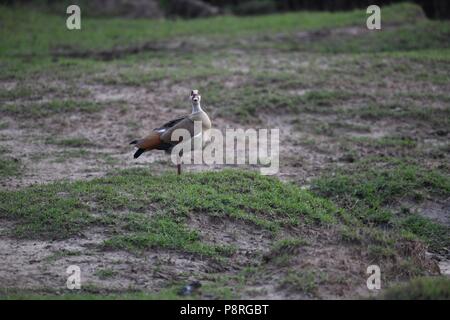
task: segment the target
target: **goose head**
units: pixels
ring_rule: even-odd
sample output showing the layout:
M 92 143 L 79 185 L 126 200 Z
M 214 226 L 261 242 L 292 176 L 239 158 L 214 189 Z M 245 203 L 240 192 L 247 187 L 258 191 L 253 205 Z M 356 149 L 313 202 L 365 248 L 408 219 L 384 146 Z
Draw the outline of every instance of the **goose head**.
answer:
M 198 91 L 199 90 L 192 90 L 190 95 L 191 99 L 193 105 L 199 105 L 201 100 L 201 97 Z

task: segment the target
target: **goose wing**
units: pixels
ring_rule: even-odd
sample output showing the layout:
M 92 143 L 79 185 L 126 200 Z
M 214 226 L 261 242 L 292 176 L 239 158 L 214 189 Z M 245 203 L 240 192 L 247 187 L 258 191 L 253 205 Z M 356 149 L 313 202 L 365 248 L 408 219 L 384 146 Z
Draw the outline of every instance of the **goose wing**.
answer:
M 173 132 L 177 129 L 185 129 L 189 131 L 192 137 L 194 130 L 194 123 L 189 116 L 184 116 L 172 120 L 166 123 L 160 127 L 156 128 L 148 135 L 144 138 L 132 141 L 131 144 L 133 144 L 139 149 L 136 151 L 135 158 L 139 157 L 143 152 L 155 149 L 162 150 L 169 150 L 179 142 L 177 141 L 172 141 L 171 138 Z
M 170 121 L 164 124 L 160 127 L 154 129 L 152 130 L 158 132 L 162 133 L 166 131 L 168 129 L 174 126 L 181 121 L 188 117 L 189 116 L 183 116 L 178 118 L 177 118 Z
M 178 120 L 169 127 L 165 128 L 164 127 L 164 131 L 160 131 L 160 137 L 163 142 L 173 144 L 173 145 L 178 143 L 177 142 L 171 140 L 172 134 L 175 130 L 180 129 L 184 129 L 188 131 L 192 137 L 194 133 L 194 121 L 188 116 L 181 118 L 175 120 Z

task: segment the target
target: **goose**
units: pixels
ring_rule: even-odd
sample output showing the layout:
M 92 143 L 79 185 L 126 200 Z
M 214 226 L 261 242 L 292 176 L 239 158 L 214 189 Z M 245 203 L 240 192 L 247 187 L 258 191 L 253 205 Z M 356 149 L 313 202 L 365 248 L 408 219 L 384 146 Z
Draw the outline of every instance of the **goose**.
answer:
M 167 153 L 171 152 L 174 146 L 182 141 L 172 141 L 171 138 L 173 132 L 177 129 L 185 129 L 189 132 L 191 137 L 194 137 L 194 121 L 200 121 L 202 125 L 202 132 L 204 137 L 207 137 L 203 141 L 203 145 L 208 142 L 207 135 L 208 132 L 211 127 L 211 122 L 209 117 L 205 111 L 204 112 L 201 106 L 201 96 L 198 90 L 192 90 L 190 96 L 192 106 L 192 110 L 191 114 L 174 119 L 164 124 L 160 127 L 153 129 L 153 131 L 144 138 L 133 140 L 130 144 L 135 146 L 137 150 L 134 154 L 135 159 L 145 152 L 153 150 L 163 150 Z M 181 164 L 177 163 L 177 173 L 181 175 Z

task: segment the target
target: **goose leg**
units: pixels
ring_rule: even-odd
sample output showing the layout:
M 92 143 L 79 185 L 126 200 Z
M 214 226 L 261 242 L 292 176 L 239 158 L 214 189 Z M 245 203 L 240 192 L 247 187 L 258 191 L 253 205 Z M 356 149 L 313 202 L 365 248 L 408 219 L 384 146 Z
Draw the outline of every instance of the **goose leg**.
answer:
M 181 158 L 183 154 L 183 150 L 181 150 L 180 155 L 180 157 L 178 159 L 177 170 L 177 174 L 180 175 L 181 173 Z

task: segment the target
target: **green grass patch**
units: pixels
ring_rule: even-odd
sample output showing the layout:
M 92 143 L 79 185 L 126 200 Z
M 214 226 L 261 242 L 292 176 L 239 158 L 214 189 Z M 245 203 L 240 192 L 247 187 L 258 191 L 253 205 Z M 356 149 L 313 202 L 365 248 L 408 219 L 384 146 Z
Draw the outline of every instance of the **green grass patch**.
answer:
M 300 238 L 284 238 L 275 242 L 271 250 L 274 252 L 278 252 L 279 253 L 284 252 L 291 253 L 295 251 L 298 247 L 308 245 L 308 241 L 304 239 Z
M 388 147 L 398 147 L 412 149 L 416 148 L 418 142 L 408 137 L 404 137 L 386 136 L 381 138 L 361 137 L 353 137 L 350 139 L 354 142 L 359 143 L 365 145 L 383 148 Z
M 78 137 L 68 138 L 58 139 L 54 137 L 50 137 L 45 140 L 46 144 L 51 144 L 63 147 L 75 148 L 88 147 L 92 147 L 96 145 L 88 139 L 83 137 Z
M 16 159 L 9 156 L 0 155 L 0 177 L 3 177 L 16 176 L 20 174 L 22 166 L 20 161 Z
M 112 269 L 108 268 L 103 268 L 105 269 L 100 269 L 96 270 L 95 275 L 101 279 L 104 280 L 104 279 L 108 279 L 113 277 L 118 273 Z
M 450 48 L 438 48 L 436 49 L 431 49 L 409 50 L 401 50 L 387 53 L 383 53 L 383 55 L 388 57 L 403 58 L 407 58 L 419 61 L 431 61 L 446 62 L 450 61 Z
M 347 209 L 350 214 L 349 223 L 353 219 L 360 221 L 364 224 L 386 226 L 402 231 L 408 231 L 426 241 L 435 249 L 442 249 L 450 244 L 450 240 L 447 235 L 449 231 L 448 227 L 439 225 L 408 210 L 392 209 L 396 207 L 401 207 L 406 200 L 420 203 L 427 195 L 439 196 L 450 193 L 450 177 L 446 174 L 439 171 L 426 169 L 416 164 L 413 160 L 407 161 L 391 158 L 372 158 L 350 165 L 345 169 L 341 169 L 332 175 L 325 175 L 313 182 L 313 189 L 317 194 L 332 199 L 337 203 Z M 345 234 L 344 236 L 350 239 L 358 239 L 358 234 Z
M 61 294 L 61 292 L 56 292 L 46 289 L 30 291 L 31 290 L 15 289 L 0 289 L 0 300 L 174 300 L 183 298 L 176 294 L 180 286 L 175 285 L 155 293 L 139 291 L 119 292 L 115 293 L 105 289 L 99 288 L 88 283 L 82 286 L 82 289 L 77 291 L 76 293 L 68 290 Z
M 377 120 L 389 118 L 390 119 L 395 119 L 398 121 L 408 121 L 412 120 L 429 123 L 434 125 L 447 126 L 450 122 L 450 108 L 433 108 L 425 106 L 411 105 L 407 105 L 400 103 L 378 104 L 368 103 L 370 104 L 356 108 L 350 109 L 344 112 L 349 115 L 358 116 L 365 120 Z
M 227 251 L 220 246 L 214 246 L 202 243 L 198 231 L 188 229 L 182 222 L 178 221 L 172 217 L 159 216 L 148 219 L 142 216 L 139 219 L 140 222 L 138 226 L 135 221 L 128 225 L 128 230 L 132 225 L 132 234 L 114 236 L 110 239 L 104 242 L 104 248 L 126 249 L 132 251 L 141 250 L 151 248 L 178 249 L 186 252 L 195 253 L 208 256 L 215 256 Z
M 285 276 L 280 283 L 280 287 L 286 288 L 290 290 L 295 292 L 299 292 L 313 296 L 317 295 L 317 289 L 319 285 L 326 281 L 327 277 L 323 272 L 307 269 L 302 270 L 289 270 Z
M 82 31 L 68 31 L 65 24 L 66 16 L 65 12 L 60 15 L 47 14 L 40 11 L 24 7 L 11 8 L 3 6 L 0 11 L 0 18 L 4 23 L 0 35 L 3 41 L 0 50 L 0 55 L 27 54 L 47 54 L 48 50 L 59 46 L 66 47 L 73 47 L 89 49 L 94 48 L 103 49 L 131 43 L 140 43 L 146 41 L 155 41 L 190 35 L 203 36 L 216 36 L 220 35 L 231 36 L 260 33 L 273 33 L 294 30 L 312 30 L 322 28 L 364 24 L 367 16 L 364 10 L 357 10 L 349 12 L 332 13 L 328 12 L 301 12 L 241 18 L 232 16 L 222 16 L 204 19 L 168 21 L 160 20 L 134 19 L 136 20 L 114 18 L 108 19 L 83 18 Z M 419 11 L 418 6 L 402 4 L 383 8 L 383 21 L 407 21 Z
M 56 261 L 65 257 L 69 257 L 78 256 L 82 255 L 84 253 L 82 251 L 74 250 L 61 249 L 61 250 L 55 252 L 46 257 L 45 260 L 47 262 L 52 263 Z
M 117 248 L 129 250 L 143 250 L 147 248 L 159 248 L 174 249 L 211 256 L 228 256 L 234 254 L 235 248 L 227 246 L 217 246 L 203 243 L 199 232 L 187 227 L 187 222 L 190 215 L 201 214 L 242 220 L 261 228 L 275 232 L 286 226 L 296 226 L 302 223 L 329 224 L 335 221 L 334 216 L 337 210 L 329 201 L 316 197 L 292 184 L 280 182 L 277 178 L 262 176 L 256 173 L 234 170 L 226 170 L 219 172 L 175 174 L 167 173 L 159 176 L 153 175 L 147 169 L 121 171 L 107 177 L 88 181 L 62 182 L 30 187 L 15 191 L 0 191 L 0 218 L 12 219 L 18 222 L 12 233 L 17 237 L 58 239 L 70 237 L 86 231 L 93 226 L 104 226 L 111 237 L 104 242 L 104 248 Z
M 81 89 L 73 83 L 68 84 L 67 86 L 63 86 L 54 84 L 50 84 L 45 81 L 36 81 L 24 82 L 26 81 L 17 83 L 13 88 L 5 89 L 4 88 L 0 89 L 0 100 L 11 101 L 20 99 L 23 100 L 38 100 L 45 96 L 51 95 L 55 97 L 69 96 L 78 98 L 85 97 L 89 94 L 89 91 L 85 89 Z M 60 65 L 61 69 L 66 69 L 66 65 Z M 4 63 L 8 66 L 8 61 Z M 67 70 L 62 71 L 67 73 Z
M 351 169 L 338 171 L 336 175 L 328 178 L 326 177 L 315 181 L 315 188 L 322 194 L 328 196 L 337 197 L 347 195 L 365 201 L 370 202 L 371 207 L 378 208 L 384 205 L 391 204 L 400 199 L 406 197 L 416 200 L 422 199 L 422 192 L 433 194 L 446 194 L 450 192 L 450 179 L 447 175 L 436 170 L 429 170 L 419 166 L 412 160 L 409 162 L 393 158 L 379 159 L 381 158 L 371 158 L 357 163 Z
M 34 76 L 45 74 L 47 79 L 77 79 L 86 74 L 92 74 L 95 81 L 110 84 L 143 85 L 148 82 L 170 79 L 177 81 L 187 81 L 191 79 L 197 83 L 206 77 L 222 75 L 229 72 L 227 68 L 200 62 L 194 55 L 210 52 L 212 48 L 219 49 L 238 46 L 251 50 L 260 47 L 268 47 L 279 50 L 293 49 L 330 51 L 349 50 L 341 47 L 346 44 L 352 48 L 367 47 L 363 39 L 355 45 L 354 37 L 344 41 L 338 36 L 332 36 L 330 40 L 337 39 L 333 45 L 328 37 L 322 41 L 313 36 L 311 42 L 299 41 L 294 34 L 300 31 L 310 31 L 352 26 L 364 26 L 367 18 L 366 10 L 359 10 L 343 12 L 299 12 L 250 17 L 221 16 L 211 18 L 187 20 L 158 20 L 84 17 L 81 31 L 68 31 L 65 25 L 67 15 L 63 11 L 58 15 L 24 6 L 9 7 L 1 6 L 0 19 L 3 24 L 0 35 L 3 41 L 0 45 L 0 55 L 2 59 L 2 70 L 1 79 L 29 79 Z M 410 24 L 425 19 L 420 16 L 421 8 L 412 4 L 399 4 L 383 7 L 383 23 Z M 436 48 L 437 43 L 441 43 L 439 48 L 444 47 L 442 37 L 446 35 L 446 25 L 427 23 L 417 24 L 427 36 L 415 40 L 408 30 L 403 32 L 410 43 L 420 43 L 412 48 L 424 47 L 428 49 L 431 41 Z M 122 62 L 129 62 L 134 65 L 123 68 L 117 73 L 99 77 L 98 74 L 107 70 L 108 64 L 97 60 L 93 53 L 101 51 L 114 55 L 114 51 L 127 47 L 136 47 L 128 55 L 120 56 Z M 153 66 L 147 70 L 137 67 L 136 59 L 129 56 L 139 56 L 140 62 L 148 60 L 148 55 L 159 56 L 158 60 L 164 60 L 164 56 L 170 57 L 174 51 L 178 53 L 171 63 Z M 403 42 L 397 42 L 396 32 L 383 36 L 388 31 L 370 33 L 372 47 L 376 48 L 387 41 L 383 38 L 395 38 L 389 42 L 401 47 Z M 37 94 L 36 88 L 20 87 L 9 92 L 0 91 L 0 98 L 33 97 Z M 174 61 L 180 62 L 180 56 L 193 55 L 191 67 L 182 68 L 174 66 Z M 87 52 L 92 54 L 81 58 L 53 57 L 56 52 L 74 53 Z M 272 36 L 284 32 L 290 40 L 283 42 L 277 41 L 276 37 L 270 41 L 265 40 L 265 35 Z M 161 44 L 161 49 L 142 51 L 138 48 L 146 44 Z M 166 43 L 173 40 L 185 43 L 181 48 L 173 48 Z M 299 47 L 299 43 L 306 43 L 303 48 Z M 197 44 L 196 39 L 205 40 Z M 246 37 L 251 40 L 242 42 Z
M 421 55 L 417 53 L 423 50 L 428 50 L 428 54 L 421 54 L 436 60 L 441 60 L 447 56 L 442 54 L 437 55 L 430 50 L 449 49 L 448 41 L 444 41 L 450 36 L 450 24 L 446 21 L 428 21 L 424 20 L 411 23 L 407 25 L 392 27 L 394 26 L 385 26 L 381 31 L 375 32 L 363 32 L 357 35 L 345 34 L 339 36 L 331 34 L 324 37 L 314 38 L 309 41 L 305 41 L 291 44 L 294 48 L 307 51 L 326 53 L 370 53 L 393 52 L 395 56 L 399 56 L 398 51 L 410 51 L 415 53 L 408 56 L 413 58 Z
M 54 115 L 77 112 L 90 113 L 101 111 L 106 106 L 102 104 L 89 101 L 77 100 L 54 100 L 46 103 L 33 103 L 5 104 L 0 107 L 0 112 L 19 118 L 26 119 L 31 119 L 42 118 Z
M 263 256 L 263 260 L 267 263 L 271 263 L 279 267 L 289 266 L 293 257 L 297 254 L 300 247 L 308 245 L 308 241 L 302 238 L 288 237 L 276 241 L 272 246 L 269 252 Z
M 86 149 L 80 148 L 72 148 L 70 149 L 64 149 L 64 150 L 60 152 L 54 153 L 55 158 L 52 161 L 56 163 L 63 163 L 71 160 L 72 159 L 82 159 L 91 158 L 95 154 Z
M 4 191 L 0 192 L 0 217 L 15 220 L 19 222 L 12 231 L 17 237 L 36 238 L 51 238 L 55 239 L 66 238 L 77 234 L 83 230 L 94 220 L 88 211 L 89 207 L 73 194 L 67 192 L 67 185 L 63 183 L 56 183 L 51 185 L 31 187 L 17 191 Z
M 212 77 L 219 76 L 225 76 L 231 73 L 227 70 L 213 65 L 209 54 L 203 54 L 199 53 L 194 59 L 190 54 L 167 55 L 164 57 L 156 57 L 152 56 L 148 57 L 142 56 L 142 59 L 147 58 L 150 63 L 147 67 L 137 64 L 136 61 L 132 61 L 133 65 L 123 68 L 120 64 L 117 68 L 118 70 L 112 74 L 101 74 L 93 77 L 93 81 L 109 85 L 146 86 L 151 85 L 151 83 L 169 79 L 173 83 L 187 82 L 193 84 Z M 195 64 L 195 68 L 191 67 Z
M 204 90 L 208 93 L 207 102 L 212 105 L 219 116 L 227 117 L 239 122 L 246 123 L 258 121 L 261 114 L 270 113 L 274 114 L 307 112 L 316 113 L 334 113 L 333 107 L 338 106 L 350 99 L 353 95 L 346 92 L 329 90 L 315 90 L 309 91 L 303 95 L 294 94 L 288 91 L 289 83 L 298 79 L 298 75 L 293 75 L 288 78 L 280 77 L 278 73 L 265 73 L 261 74 L 252 75 L 250 79 L 238 87 L 232 90 L 224 90 L 223 87 L 215 83 L 208 85 Z
M 392 300 L 450 300 L 450 278 L 443 276 L 441 277 L 423 277 L 414 279 L 407 283 L 395 286 L 388 289 L 381 295 L 381 299 Z
M 424 217 L 416 215 L 410 215 L 399 222 L 401 228 L 405 229 L 423 239 L 426 239 L 429 244 L 434 248 L 440 248 L 444 246 L 448 246 L 450 243 L 450 228 L 433 222 L 430 220 Z

